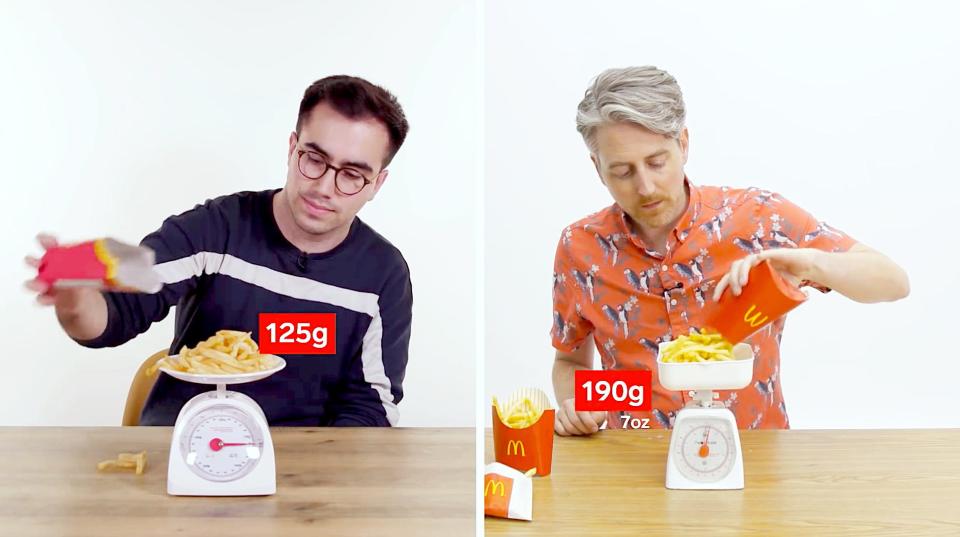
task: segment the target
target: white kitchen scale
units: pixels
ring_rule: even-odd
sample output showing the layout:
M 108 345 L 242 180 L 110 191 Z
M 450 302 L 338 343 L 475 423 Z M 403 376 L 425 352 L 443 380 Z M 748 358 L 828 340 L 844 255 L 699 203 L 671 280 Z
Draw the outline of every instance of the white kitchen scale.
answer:
M 677 413 L 672 430 L 667 460 L 666 485 L 667 489 L 742 489 L 744 485 L 743 457 L 737 424 L 733 413 L 721 403 L 714 400 L 719 396 L 714 390 L 736 390 L 748 386 L 753 378 L 754 355 L 750 345 L 741 343 L 733 347 L 734 360 L 722 361 L 664 363 L 658 358 L 658 373 L 660 385 L 669 390 L 689 392 L 691 400 Z M 660 355 L 671 342 L 660 343 Z
M 188 496 L 241 496 L 270 495 L 276 493 L 276 478 L 274 449 L 267 421 L 261 407 L 248 395 L 227 390 L 227 385 L 247 383 L 263 379 L 283 369 L 287 363 L 281 358 L 273 357 L 278 361 L 276 366 L 268 370 L 237 374 L 212 375 L 187 373 L 161 367 L 161 371 L 181 380 L 201 384 L 216 385 L 216 390 L 199 394 L 187 402 L 180 411 L 173 430 L 168 467 L 167 491 L 169 495 Z

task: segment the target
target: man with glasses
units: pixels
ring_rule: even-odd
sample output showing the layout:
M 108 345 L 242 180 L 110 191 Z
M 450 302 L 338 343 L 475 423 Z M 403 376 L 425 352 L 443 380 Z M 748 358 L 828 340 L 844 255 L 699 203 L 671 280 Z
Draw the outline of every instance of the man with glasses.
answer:
M 85 347 L 112 347 L 126 342 L 166 316 L 172 306 L 177 305 L 175 331 L 170 354 L 204 340 L 223 328 L 257 333 L 259 313 L 335 313 L 336 355 L 285 355 L 287 368 L 259 382 L 230 387 L 257 399 L 271 425 L 314 426 L 391 426 L 397 423 L 410 335 L 412 296 L 408 267 L 399 250 L 355 216 L 375 196 L 389 175 L 386 168 L 404 141 L 409 126 L 397 99 L 386 90 L 358 77 L 332 76 L 314 82 L 302 96 L 296 128 L 289 139 L 286 185 L 282 189 L 237 193 L 214 199 L 169 219 L 141 242 L 156 252 L 158 271 L 165 285 L 157 294 L 102 292 L 90 289 L 52 289 L 36 280 L 27 283 L 42 304 L 54 304 L 59 322 L 69 336 Z M 145 404 L 140 420 L 143 425 L 172 425 L 184 403 L 207 387 L 183 382 L 161 373 Z M 39 237 L 45 248 L 57 245 L 52 237 Z

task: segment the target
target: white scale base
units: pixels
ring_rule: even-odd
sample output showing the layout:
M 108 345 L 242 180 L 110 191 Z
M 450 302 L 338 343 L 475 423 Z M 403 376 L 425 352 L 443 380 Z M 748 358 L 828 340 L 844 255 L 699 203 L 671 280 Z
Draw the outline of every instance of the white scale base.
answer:
M 240 496 L 271 495 L 276 493 L 276 477 L 274 449 L 266 418 L 262 410 L 254 400 L 242 393 L 226 391 L 224 385 L 220 384 L 217 390 L 194 396 L 180 411 L 173 431 L 168 468 L 167 489 L 168 494 L 180 496 Z M 186 456 L 182 449 L 184 435 L 191 434 L 186 429 L 192 418 L 213 406 L 225 406 L 243 413 L 263 437 L 262 447 L 259 451 L 259 459 L 253 469 L 241 477 L 228 481 L 213 481 L 199 476 L 188 466 Z
M 699 390 L 694 393 L 694 400 L 678 412 L 671 435 L 667 462 L 666 483 L 667 489 L 696 490 L 727 490 L 744 488 L 744 474 L 742 450 L 736 421 L 732 411 L 713 401 L 713 392 L 709 390 Z M 700 451 L 705 439 L 709 449 L 705 451 Z

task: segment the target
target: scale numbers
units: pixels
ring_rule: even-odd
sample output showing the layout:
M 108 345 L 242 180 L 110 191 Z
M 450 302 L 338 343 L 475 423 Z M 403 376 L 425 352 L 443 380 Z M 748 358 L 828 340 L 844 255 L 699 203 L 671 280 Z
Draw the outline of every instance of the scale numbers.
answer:
M 187 466 L 200 477 L 211 481 L 224 482 L 237 480 L 246 475 L 255 468 L 263 452 L 263 433 L 251 418 L 237 408 L 227 405 L 215 405 L 199 413 L 190 420 L 185 428 L 181 442 L 181 449 Z
M 673 434 L 679 437 L 680 441 L 674 445 L 675 464 L 682 475 L 690 480 L 705 483 L 718 481 L 726 477 L 732 471 L 736 458 L 734 437 L 735 431 L 731 431 L 728 423 L 723 421 L 699 419 L 683 420 L 681 427 L 674 430 Z

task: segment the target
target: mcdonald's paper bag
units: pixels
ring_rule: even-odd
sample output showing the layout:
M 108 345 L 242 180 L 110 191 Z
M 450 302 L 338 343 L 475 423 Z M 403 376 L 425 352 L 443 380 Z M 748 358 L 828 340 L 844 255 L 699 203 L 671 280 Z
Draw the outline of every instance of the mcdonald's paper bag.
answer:
M 517 389 L 503 404 L 494 398 L 492 411 L 493 436 L 496 461 L 523 472 L 536 468 L 536 475 L 545 476 L 551 473 L 554 430 L 555 409 L 549 408 L 550 404 L 547 395 L 541 390 L 530 388 Z
M 534 470 L 524 473 L 500 463 L 492 463 L 485 466 L 484 489 L 484 501 L 485 515 L 496 517 L 532 521 L 532 480 L 529 476 Z

